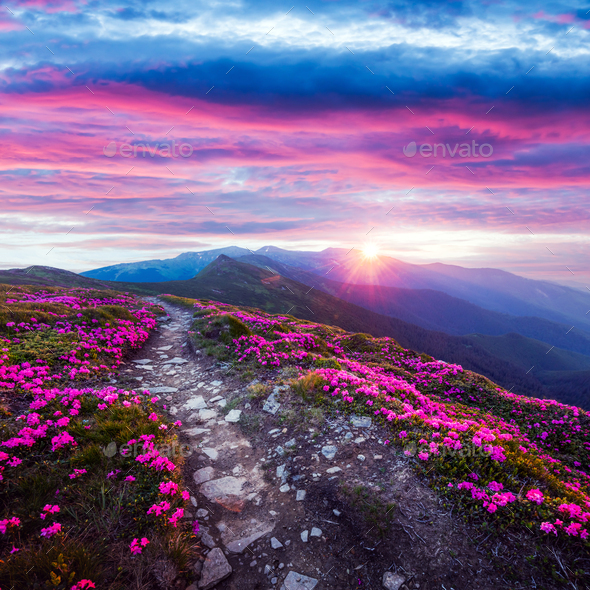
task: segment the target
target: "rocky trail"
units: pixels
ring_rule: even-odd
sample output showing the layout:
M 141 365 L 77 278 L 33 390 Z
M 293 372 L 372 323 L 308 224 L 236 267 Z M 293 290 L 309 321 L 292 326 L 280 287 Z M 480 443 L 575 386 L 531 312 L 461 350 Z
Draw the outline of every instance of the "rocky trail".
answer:
M 234 590 L 275 589 L 283 590 L 368 589 L 410 590 L 415 588 L 452 590 L 515 587 L 498 578 L 479 545 L 486 535 L 463 525 L 418 478 L 403 455 L 384 444 L 387 432 L 368 418 L 310 416 L 299 411 L 294 394 L 279 372 L 253 389 L 251 379 L 246 381 L 189 344 L 187 332 L 193 320 L 191 311 L 164 303 L 168 317 L 163 317 L 145 345 L 122 368 L 115 381 L 121 387 L 148 389 L 160 398 L 159 404 L 175 419 L 181 420 L 180 439 L 188 447 L 175 450 L 185 454 L 184 475 L 194 508 L 184 516 L 199 521 L 203 559 L 194 564 L 194 581 L 189 590 Z

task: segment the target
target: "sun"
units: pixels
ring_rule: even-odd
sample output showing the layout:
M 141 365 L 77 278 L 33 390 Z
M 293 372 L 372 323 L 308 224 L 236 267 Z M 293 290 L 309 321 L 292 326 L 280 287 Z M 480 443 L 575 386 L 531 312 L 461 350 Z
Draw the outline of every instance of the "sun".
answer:
M 373 243 L 369 243 L 364 245 L 362 251 L 366 259 L 375 259 L 379 254 L 379 249 L 377 245 Z

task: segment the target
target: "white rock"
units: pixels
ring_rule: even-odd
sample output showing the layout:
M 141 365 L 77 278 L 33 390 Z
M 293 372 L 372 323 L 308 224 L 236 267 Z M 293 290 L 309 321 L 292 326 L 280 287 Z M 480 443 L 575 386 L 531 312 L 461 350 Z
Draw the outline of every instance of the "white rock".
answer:
M 217 460 L 218 456 L 218 452 L 216 449 L 212 448 L 203 448 L 202 451 L 214 461 Z
M 270 540 L 271 546 L 274 550 L 279 549 L 284 547 L 282 543 L 275 537 L 272 537 Z
M 308 542 L 309 531 L 308 530 L 304 530 L 301 534 L 301 540 L 304 542 Z
M 354 441 L 354 443 L 359 444 L 364 442 L 365 440 L 365 438 L 363 437 L 357 437 Z
M 398 590 L 405 581 L 405 577 L 401 576 L 401 575 L 390 572 L 385 572 L 383 576 L 382 583 L 383 587 L 387 590 Z
M 209 409 L 203 409 L 199 410 L 199 420 L 201 421 L 205 421 L 210 420 L 216 418 L 217 414 L 215 410 Z
M 322 530 L 316 527 L 312 527 L 310 535 L 312 537 L 321 537 L 322 533 Z
M 213 548 L 207 555 L 203 567 L 198 585 L 199 590 L 209 590 L 215 586 L 220 582 L 230 576 L 232 572 L 232 568 L 225 556 L 220 548 Z
M 223 399 L 223 397 L 219 395 L 214 397 L 207 401 L 211 402 L 209 403 L 214 403 L 218 401 Z
M 302 501 L 304 500 L 306 495 L 306 491 L 304 490 L 297 490 L 296 497 L 296 501 Z
M 333 445 L 330 445 L 322 447 L 321 452 L 326 458 L 326 459 L 331 460 L 334 458 L 337 451 L 337 447 Z
M 199 469 L 193 473 L 193 477 L 195 484 L 199 485 L 212 479 L 214 474 L 214 468 L 210 466 Z
M 225 417 L 225 421 L 228 422 L 234 422 L 232 423 L 239 422 L 242 411 L 237 409 L 232 409 Z
M 146 365 L 151 363 L 154 361 L 151 359 L 138 359 L 140 360 L 135 360 L 131 362 L 138 364 L 139 365 Z
M 368 428 L 370 427 L 372 422 L 370 417 L 362 416 L 364 417 L 361 417 L 354 415 L 352 416 L 351 417 L 351 421 L 354 427 L 359 428 Z
M 173 346 L 174 345 L 166 345 L 168 346 L 160 347 L 156 350 L 161 351 L 166 351 L 170 350 Z
M 327 473 L 329 474 L 333 474 L 341 471 L 341 468 L 336 466 L 328 469 L 327 468 Z
M 174 364 L 178 365 L 187 363 L 190 361 L 181 358 L 179 357 L 175 357 L 175 358 L 168 360 L 163 364 L 165 365 Z
M 197 396 L 192 398 L 191 398 L 183 405 L 183 409 L 187 410 L 198 410 L 207 408 L 207 404 L 202 396 Z
M 206 428 L 195 427 L 195 428 L 184 430 L 183 433 L 188 435 L 191 436 L 198 436 L 205 433 L 210 432 L 210 429 Z
M 289 491 L 290 489 L 290 485 L 286 483 L 280 487 L 279 490 L 284 493 Z
M 357 459 L 362 462 L 365 461 L 365 456 L 361 454 L 359 454 L 358 456 L 357 454 Z
M 157 386 L 159 387 L 150 387 L 149 389 L 150 393 L 157 394 L 172 393 L 176 393 L 179 389 L 175 387 L 161 386 Z
M 293 571 L 290 571 L 285 579 L 283 584 L 286 590 L 313 590 L 318 583 L 318 580 Z
M 273 392 L 268 398 L 265 402 L 263 406 L 263 410 L 272 414 L 276 414 L 281 404 L 276 400 L 276 394 Z
M 247 479 L 230 476 L 204 482 L 200 487 L 200 492 L 210 500 L 213 501 L 219 498 L 224 498 L 228 496 L 236 496 L 241 497 L 245 495 L 242 489 Z

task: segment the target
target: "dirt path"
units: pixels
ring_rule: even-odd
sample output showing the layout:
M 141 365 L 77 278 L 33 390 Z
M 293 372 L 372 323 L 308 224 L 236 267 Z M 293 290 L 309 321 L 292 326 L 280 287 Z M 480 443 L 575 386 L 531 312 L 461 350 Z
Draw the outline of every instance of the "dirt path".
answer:
M 182 420 L 181 440 L 193 449 L 185 463 L 185 477 L 194 507 L 186 517 L 200 521 L 201 544 L 208 557 L 195 565 L 195 588 L 227 590 L 277 589 L 281 590 L 368 589 L 481 589 L 511 587 L 497 578 L 476 542 L 484 536 L 459 524 L 415 475 L 405 459 L 382 443 L 386 433 L 366 419 L 353 422 L 342 417 L 328 421 L 316 415 L 315 421 L 301 411 L 301 402 L 279 378 L 258 386 L 265 397 L 253 395 L 248 382 L 232 377 L 201 351 L 193 351 L 186 340 L 192 313 L 164 303 L 170 319 L 161 323 L 137 356 L 123 368 L 117 382 L 122 386 L 143 387 L 158 395 L 172 417 Z

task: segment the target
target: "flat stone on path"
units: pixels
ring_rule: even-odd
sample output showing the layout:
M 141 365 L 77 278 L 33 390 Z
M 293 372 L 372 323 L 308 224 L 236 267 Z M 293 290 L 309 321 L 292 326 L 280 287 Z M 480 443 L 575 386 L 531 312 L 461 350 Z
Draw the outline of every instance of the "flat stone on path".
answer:
M 173 346 L 174 345 L 169 345 L 165 346 L 157 348 L 158 351 L 166 351 L 170 350 Z
M 301 534 L 301 540 L 306 543 L 308 542 L 309 532 L 308 530 L 304 530 Z
M 239 421 L 240 419 L 241 414 L 242 410 L 233 409 L 226 415 L 225 420 L 226 422 L 230 422 L 234 423 Z
M 206 428 L 196 427 L 195 428 L 184 430 L 183 433 L 190 436 L 198 436 L 205 433 L 210 432 L 210 429 Z
M 230 576 L 232 572 L 232 568 L 225 556 L 220 548 L 213 548 L 207 555 L 202 569 L 201 576 L 198 586 L 199 590 L 209 590 L 215 586 L 220 582 Z
M 327 469 L 327 473 L 329 474 L 333 474 L 342 471 L 340 467 L 334 466 L 336 467 L 334 467 Z
M 200 409 L 199 412 L 199 420 L 204 421 L 210 420 L 216 418 L 217 414 L 214 410 L 208 409 Z
M 321 537 L 322 533 L 322 530 L 316 527 L 312 527 L 311 531 L 310 536 L 315 537 Z
M 326 459 L 331 460 L 334 458 L 337 451 L 337 447 L 333 445 L 330 445 L 322 447 L 321 452 L 326 458 Z
M 276 537 L 272 537 L 270 541 L 271 545 L 272 548 L 276 550 L 284 547 L 284 546 Z
M 180 358 L 181 357 L 175 357 L 175 358 L 168 360 L 164 363 L 164 365 L 173 364 L 184 364 L 189 362 L 188 360 Z
M 222 385 L 222 381 L 216 380 L 210 383 L 211 386 L 217 387 L 221 385 Z
M 214 474 L 214 468 L 210 466 L 199 469 L 193 475 L 193 477 L 195 484 L 199 485 L 212 479 Z
M 318 583 L 318 580 L 293 571 L 290 571 L 285 579 L 283 584 L 281 588 L 285 590 L 313 590 Z
M 192 398 L 191 398 L 183 405 L 183 409 L 188 410 L 193 410 L 197 409 L 198 410 L 207 408 L 207 404 L 202 396 L 197 396 Z
M 306 495 L 306 491 L 304 490 L 297 490 L 296 497 L 296 501 L 302 501 L 304 500 Z
M 401 575 L 390 572 L 385 572 L 383 576 L 382 582 L 383 586 L 386 590 L 398 590 L 405 581 L 405 577 L 401 576 Z
M 232 523 L 231 530 L 229 528 L 222 532 L 222 541 L 229 552 L 241 554 L 248 546 L 273 530 L 274 525 L 266 522 L 259 522 L 255 520 L 248 522 L 244 522 L 240 521 Z M 242 530 L 240 530 L 239 525 L 241 524 Z
M 152 363 L 154 361 L 151 359 L 138 359 L 140 360 L 135 360 L 131 362 L 138 364 L 143 365 L 144 365 Z
M 219 454 L 217 450 L 213 448 L 203 448 L 202 450 L 204 454 L 206 454 L 210 459 L 214 461 L 217 460 Z
M 156 387 L 150 387 L 147 389 L 151 392 L 149 393 L 158 394 L 174 393 L 178 392 L 178 388 L 174 387 L 164 386 L 158 386 Z
M 212 501 L 229 496 L 235 496 L 242 497 L 246 494 L 241 490 L 246 480 L 245 478 L 239 478 L 231 476 L 227 476 L 217 479 L 208 481 L 201 485 L 200 492 Z
M 370 417 L 358 417 L 360 416 L 353 415 L 352 417 L 351 415 L 351 420 L 354 427 L 359 428 L 369 428 L 371 425 L 372 421 Z

